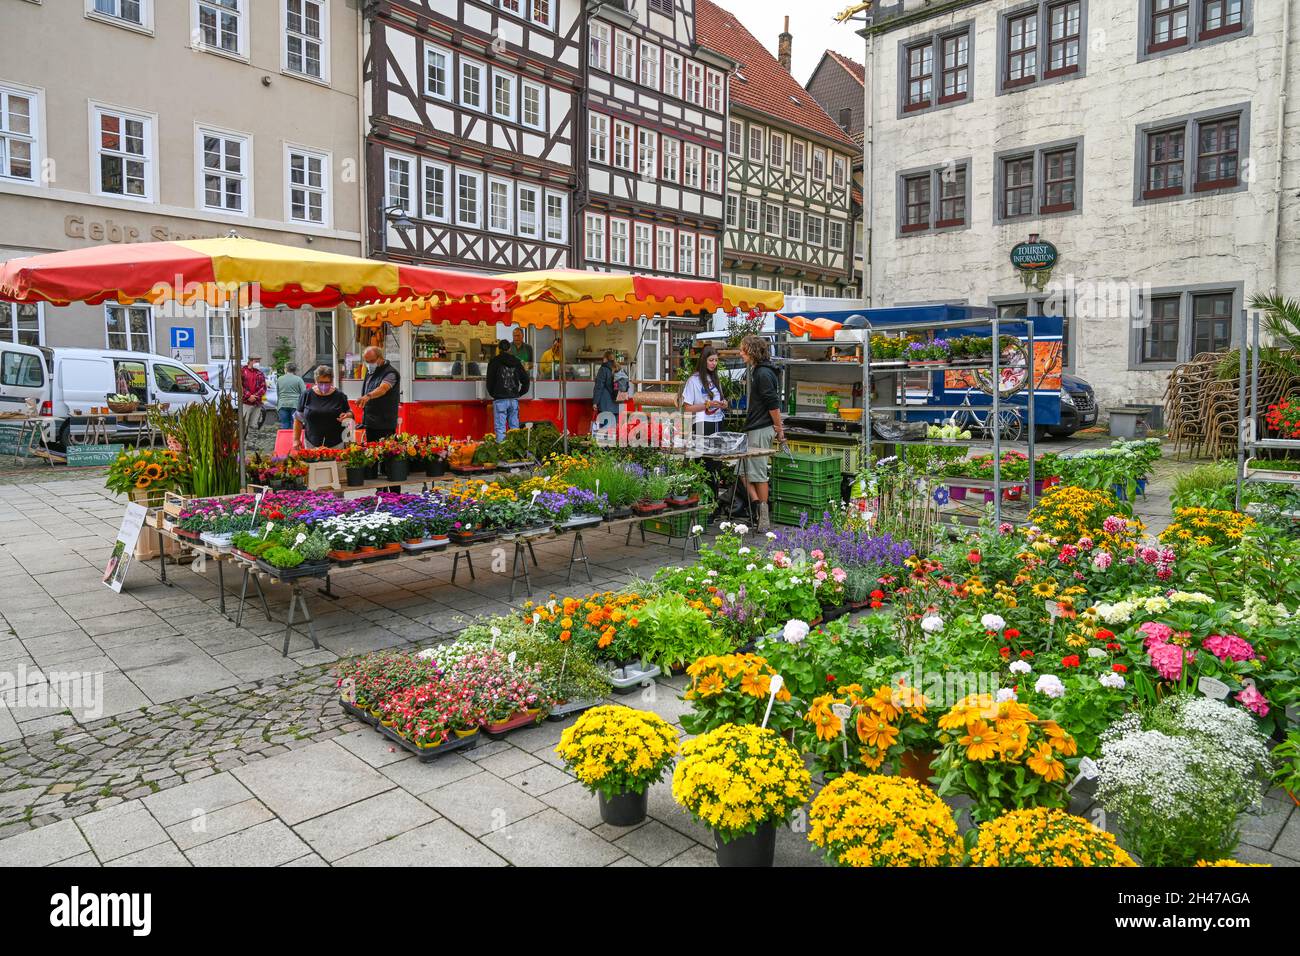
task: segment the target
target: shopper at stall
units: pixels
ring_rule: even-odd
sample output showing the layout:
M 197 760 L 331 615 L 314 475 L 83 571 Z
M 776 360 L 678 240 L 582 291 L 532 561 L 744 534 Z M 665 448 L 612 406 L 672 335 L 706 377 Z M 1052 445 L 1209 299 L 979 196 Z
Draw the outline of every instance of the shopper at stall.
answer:
M 526 370 L 531 371 L 533 360 L 532 347 L 525 343 L 523 329 L 516 327 L 512 334 L 513 341 L 512 346 L 512 352 L 515 358 L 521 362 Z
M 504 441 L 507 429 L 518 429 L 520 425 L 518 397 L 527 391 L 530 381 L 528 371 L 512 351 L 512 344 L 502 339 L 498 344 L 498 354 L 489 361 L 486 376 L 486 388 L 493 401 L 494 426 L 497 442 Z
M 760 336 L 750 335 L 743 339 L 741 345 L 742 356 L 749 370 L 748 410 L 744 426 L 748 450 L 765 450 L 786 443 L 780 409 L 780 380 L 776 369 L 770 364 L 771 350 L 769 342 Z M 769 499 L 769 470 L 770 460 L 767 455 L 742 459 L 742 474 L 745 480 L 751 506 L 751 514 L 759 531 L 770 530 Z
M 277 377 L 277 410 L 281 430 L 293 428 L 294 415 L 301 405 L 305 386 L 304 380 L 298 375 L 298 368 L 296 364 L 290 363 L 285 366 L 285 373 Z
M 705 345 L 701 351 L 694 373 L 684 383 L 681 395 L 681 407 L 684 412 L 693 414 L 693 430 L 696 448 L 700 448 L 700 439 L 704 436 L 714 434 L 720 431 L 727 402 L 723 396 L 718 374 L 719 358 L 717 351 L 711 345 Z M 722 466 L 716 459 L 705 457 L 702 462 L 709 475 L 715 503 L 719 501 L 719 476 Z
M 240 370 L 242 381 L 243 396 L 241 410 L 245 433 L 259 427 L 261 420 L 261 410 L 267 389 L 266 377 L 260 368 L 261 357 L 257 355 L 249 355 L 246 364 Z
M 543 378 L 554 378 L 558 377 L 557 365 L 563 361 L 561 344 L 558 339 L 540 356 L 539 373 Z
M 343 435 L 345 424 L 353 419 L 347 396 L 340 390 L 335 389 L 333 371 L 328 365 L 320 365 L 315 372 L 315 383 L 303 391 L 293 422 L 294 435 L 293 442 L 295 450 L 306 448 L 343 448 Z
M 355 402 L 362 412 L 367 441 L 376 441 L 390 437 L 396 432 L 398 423 L 400 374 L 385 358 L 383 351 L 379 347 L 371 346 L 364 351 L 363 358 L 367 373 L 362 386 L 362 396 Z
M 612 420 L 606 419 L 605 425 L 617 420 L 618 412 L 616 375 L 619 366 L 613 350 L 606 350 L 603 354 L 603 361 L 597 373 L 594 385 L 593 404 L 598 426 L 602 416 L 612 416 Z

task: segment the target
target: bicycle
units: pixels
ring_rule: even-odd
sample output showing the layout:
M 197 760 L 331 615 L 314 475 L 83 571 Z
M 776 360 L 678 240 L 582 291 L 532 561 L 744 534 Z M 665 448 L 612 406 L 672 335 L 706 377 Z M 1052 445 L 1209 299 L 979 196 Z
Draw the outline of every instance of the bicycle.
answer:
M 1026 341 L 1009 336 L 1001 336 L 998 375 L 995 383 L 992 368 L 971 368 L 969 372 L 975 389 L 991 397 L 996 392 L 1000 403 L 1025 390 L 1029 379 L 1029 355 Z M 991 405 L 981 417 L 970 400 L 973 389 L 967 388 L 960 407 L 944 423 L 956 425 L 966 430 L 978 430 L 991 435 L 995 426 L 1001 441 L 1019 441 L 1026 427 L 1027 408 L 1016 405 L 999 409 L 996 423 L 992 423 L 993 411 Z M 1033 400 L 1034 396 L 1054 370 L 1053 363 L 1043 363 L 1043 369 L 1034 368 L 1037 374 L 1028 400 Z

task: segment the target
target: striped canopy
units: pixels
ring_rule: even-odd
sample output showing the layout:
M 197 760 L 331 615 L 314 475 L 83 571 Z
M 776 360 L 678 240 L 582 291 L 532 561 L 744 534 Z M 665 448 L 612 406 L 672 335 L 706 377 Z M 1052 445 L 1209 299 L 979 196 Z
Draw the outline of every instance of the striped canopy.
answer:
M 232 236 L 224 238 L 169 242 L 111 244 L 15 259 L 0 264 L 0 300 L 57 304 L 147 301 L 157 303 L 174 299 L 188 305 L 200 300 L 219 304 L 243 285 L 243 293 L 265 307 L 285 307 L 353 305 L 393 296 L 420 297 L 433 302 L 514 301 L 515 283 L 492 276 L 379 261 Z
M 397 298 L 353 309 L 354 321 L 365 328 L 388 324 L 440 322 L 500 323 L 534 327 L 585 327 L 653 315 L 713 313 L 719 309 L 777 311 L 785 305 L 782 292 L 730 285 L 713 281 L 569 270 L 553 270 L 500 275 L 502 291 L 494 301 L 479 297 L 457 301 L 439 301 L 435 296 Z M 503 291 L 513 284 L 514 296 Z

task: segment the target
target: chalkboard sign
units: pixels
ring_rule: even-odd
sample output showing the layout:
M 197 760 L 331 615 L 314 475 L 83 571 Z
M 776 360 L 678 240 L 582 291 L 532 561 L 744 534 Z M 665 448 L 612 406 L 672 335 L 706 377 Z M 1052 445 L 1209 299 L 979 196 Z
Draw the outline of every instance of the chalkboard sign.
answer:
M 19 441 L 22 430 L 22 423 L 6 422 L 0 422 L 0 456 L 29 456 L 26 440 L 20 446 Z
M 106 466 L 113 463 L 125 446 L 119 443 L 110 444 L 70 445 L 67 448 L 67 466 L 72 467 Z

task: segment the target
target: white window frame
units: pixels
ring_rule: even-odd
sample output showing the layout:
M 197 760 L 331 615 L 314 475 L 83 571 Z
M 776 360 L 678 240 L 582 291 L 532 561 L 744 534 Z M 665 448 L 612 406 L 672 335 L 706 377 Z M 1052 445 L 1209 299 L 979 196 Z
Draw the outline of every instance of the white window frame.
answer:
M 452 205 L 454 201 L 454 192 L 452 167 L 448 164 L 422 158 L 419 194 L 420 217 L 433 222 L 448 223 L 452 220 Z M 430 173 L 440 174 L 442 185 L 442 211 L 439 215 L 434 206 L 428 202 L 428 190 L 430 182 L 434 177 Z
M 568 208 L 568 194 L 563 192 L 554 190 L 546 190 L 544 198 L 544 234 L 547 241 L 562 244 L 568 244 L 569 213 Z M 557 217 L 552 217 L 550 213 L 552 199 L 558 200 L 559 213 Z M 558 230 L 552 230 L 552 223 L 558 223 Z
M 826 178 L 826 151 L 815 146 L 812 152 L 811 173 L 814 182 L 823 183 Z
M 589 161 L 606 165 L 610 164 L 610 115 L 593 111 L 588 113 L 588 155 Z
M 629 266 L 631 261 L 631 248 L 632 238 L 631 219 L 610 216 L 608 220 L 608 260 L 611 265 Z
M 32 343 L 19 343 L 18 336 L 18 318 L 20 309 L 31 307 L 36 309 L 37 329 L 37 339 L 36 346 L 44 346 L 45 340 L 44 303 L 39 302 L 31 303 L 18 303 L 0 302 L 0 343 L 27 344 Z
M 803 241 L 804 236 L 803 217 L 803 211 L 794 209 L 787 209 L 784 234 L 786 239 L 792 241 Z
M 284 213 L 285 221 L 302 225 L 328 228 L 332 228 L 332 153 L 290 143 L 284 143 L 285 182 Z M 295 155 L 310 159 L 320 160 L 321 166 L 321 187 L 315 187 L 307 183 L 299 185 L 292 182 L 292 161 Z M 319 193 L 321 197 L 322 220 L 318 222 L 307 219 L 296 219 L 293 214 L 293 190 L 298 187 L 304 191 L 304 200 L 312 193 Z M 304 163 L 305 176 L 309 167 Z M 309 208 L 309 204 L 304 202 L 304 209 Z
M 698 264 L 697 273 L 701 278 L 714 279 L 716 272 L 715 247 L 715 240 L 713 236 L 700 235 L 698 239 Z
M 773 129 L 769 136 L 769 151 L 768 160 L 770 165 L 779 169 L 783 167 L 785 163 L 785 135 L 779 131 Z
M 307 44 L 318 44 L 320 48 L 320 60 L 321 76 L 315 76 L 311 73 L 292 69 L 289 64 L 289 43 L 291 36 L 288 6 L 292 0 L 280 0 L 282 49 L 281 72 L 286 75 L 328 85 L 330 81 L 330 40 L 329 21 L 330 17 L 329 0 L 298 0 L 303 4 L 304 16 L 307 2 L 318 5 L 321 9 L 320 19 L 321 35 L 320 39 L 312 38 L 302 33 L 291 34 L 299 37 L 304 45 L 303 63 L 306 63 L 305 49 Z
M 488 175 L 486 184 L 485 199 L 486 227 L 488 231 L 500 234 L 514 234 L 514 181 L 505 178 Z M 493 202 L 493 187 L 504 187 L 504 222 L 494 223 Z
M 551 30 L 555 29 L 556 0 L 528 0 L 528 19 L 530 23 L 546 27 Z M 538 9 L 543 9 L 547 12 L 545 18 L 538 18 Z
M 416 157 L 410 154 L 390 150 L 386 150 L 384 156 L 384 207 L 400 206 L 408 216 L 416 215 L 418 185 Z M 408 196 L 405 202 L 398 200 L 393 193 L 392 172 L 394 160 L 406 163 L 408 186 Z
M 728 228 L 737 228 L 739 220 L 739 198 L 735 195 L 727 195 L 725 201 L 725 223 Z
M 763 230 L 765 235 L 779 238 L 783 235 L 782 224 L 783 220 L 782 213 L 782 208 L 778 203 L 764 202 L 763 207 Z M 795 210 L 790 210 L 790 215 L 794 214 Z
M 547 131 L 548 86 L 543 84 L 521 78 L 520 83 L 519 106 L 519 121 L 524 127 L 540 131 Z M 528 113 L 526 105 L 528 92 L 535 92 L 537 96 L 537 122 L 529 122 L 527 117 Z
M 637 168 L 640 178 L 644 180 L 653 180 L 658 178 L 658 150 L 659 134 L 651 129 L 637 128 Z
M 696 234 L 682 229 L 678 234 L 678 272 L 684 275 L 695 275 L 697 267 L 696 252 Z
M 683 176 L 682 185 L 687 188 L 700 189 L 703 181 L 703 148 L 698 144 L 688 142 L 683 145 Z
M 588 59 L 590 67 L 607 73 L 612 72 L 613 34 L 612 28 L 607 24 L 599 22 L 591 22 L 589 30 L 589 44 Z
M 821 216 L 808 213 L 805 218 L 805 234 L 807 243 L 812 246 L 823 247 L 825 243 L 825 220 Z M 816 229 L 813 228 L 816 223 Z
M 586 260 L 597 262 L 606 262 L 606 217 L 601 214 L 587 212 L 584 217 L 584 252 Z M 598 239 L 598 244 L 592 244 Z
M 135 21 L 123 18 L 119 13 L 102 12 L 98 10 L 96 0 L 85 0 L 85 15 L 89 18 L 113 25 L 152 34 L 154 26 L 153 9 L 153 0 L 139 0 L 140 16 L 140 21 Z M 115 10 L 120 11 L 122 6 L 122 0 L 107 0 L 113 4 Z
M 545 212 L 544 207 L 543 189 L 536 185 L 522 182 L 515 185 L 517 234 L 523 238 L 540 239 L 543 234 Z M 527 227 L 523 208 L 526 195 L 531 195 L 533 203 L 533 225 L 531 229 Z
M 619 78 L 631 82 L 636 82 L 639 67 L 636 35 L 620 30 L 614 30 L 613 62 L 613 74 Z
M 699 106 L 704 106 L 704 97 L 705 69 L 703 65 L 695 61 L 688 59 L 685 64 L 685 80 L 684 97 L 686 101 Z
M 454 98 L 454 90 L 458 81 L 458 77 L 455 56 L 451 50 L 436 44 L 426 43 L 424 49 L 424 92 L 426 96 L 447 102 L 452 102 Z M 443 89 L 440 93 L 430 81 L 430 67 L 435 56 L 444 58 L 444 66 Z
M 758 233 L 762 227 L 763 222 L 761 209 L 759 200 L 755 198 L 747 197 L 744 199 L 745 205 L 745 230 L 749 232 Z
M 712 69 L 706 69 L 706 85 L 705 108 L 719 114 L 724 113 L 724 82 L 722 73 Z
M 202 211 L 234 216 L 250 217 L 254 208 L 253 197 L 253 138 L 251 134 L 222 129 L 217 127 L 195 125 L 195 208 Z M 211 206 L 207 204 L 206 179 L 209 171 L 205 164 L 204 139 L 209 136 L 215 137 L 222 141 L 222 157 L 224 161 L 226 142 L 237 142 L 240 147 L 239 163 L 241 171 L 235 175 L 222 170 L 213 171 L 223 180 L 222 196 L 225 196 L 224 181 L 229 178 L 237 179 L 241 184 L 240 194 L 241 204 L 239 209 L 230 209 L 224 206 Z
M 748 142 L 747 157 L 750 162 L 760 164 L 765 163 L 765 146 L 766 132 L 762 127 L 751 125 L 748 129 Z
M 635 170 L 636 137 L 635 125 L 621 120 L 614 120 L 613 125 L 611 165 L 619 169 L 630 170 Z
M 157 202 L 157 115 L 117 107 L 92 101 L 89 109 L 90 157 L 94 195 L 128 200 L 133 202 L 152 203 Z M 145 152 L 142 158 L 132 160 L 142 162 L 145 195 L 141 196 L 106 191 L 103 184 L 101 158 L 105 154 L 101 148 L 101 118 L 106 115 L 114 116 L 123 121 L 130 120 L 141 121 L 144 125 L 142 138 Z M 107 155 L 128 156 L 120 151 L 108 151 Z
M 491 90 L 488 81 L 490 71 L 486 64 L 468 57 L 461 56 L 457 57 L 457 76 L 458 102 L 463 108 L 486 114 L 490 112 L 490 102 Z M 478 78 L 479 100 L 477 105 L 470 102 L 466 96 L 466 85 L 465 80 L 466 70 L 477 71 Z
M 806 172 L 806 160 L 807 148 L 804 142 L 795 140 L 791 142 L 791 169 L 793 174 L 798 175 L 804 175 Z
M 476 171 L 456 168 L 454 178 L 454 220 L 456 225 L 478 229 L 482 229 L 485 216 L 485 203 L 486 199 L 482 173 Z M 470 219 L 462 215 L 461 204 L 461 187 L 463 182 L 473 182 L 475 187 L 475 194 L 476 198 L 474 218 Z
M 837 188 L 843 188 L 847 182 L 847 164 L 844 156 L 834 155 L 832 162 L 832 183 Z
M 773 281 L 771 277 L 765 276 L 758 276 L 753 279 L 754 287 L 760 290 L 773 290 Z
M 518 112 L 518 77 L 512 73 L 494 68 L 491 72 L 491 113 L 494 118 L 510 122 L 517 122 Z M 504 80 L 509 94 L 509 101 L 505 112 L 500 111 L 498 107 L 498 80 Z
M 837 252 L 844 251 L 846 230 L 844 222 L 839 220 L 832 220 L 828 223 L 827 242 L 827 248 Z M 837 240 L 836 236 L 837 231 L 839 235 Z
M 230 329 L 229 309 L 224 307 L 219 308 L 206 305 L 203 308 L 203 318 L 205 331 L 205 343 L 209 362 L 223 362 L 231 359 L 231 342 L 233 338 Z M 247 319 L 240 321 L 240 335 L 243 355 L 249 355 L 248 328 Z M 213 336 L 213 319 L 218 320 L 219 335 Z M 220 341 L 220 349 L 213 349 L 214 340 Z
M 681 183 L 681 160 L 682 156 L 681 141 L 676 138 L 661 134 L 660 140 L 661 166 L 662 177 L 666 182 Z
M 683 57 L 679 54 L 665 50 L 663 71 L 664 75 L 663 94 L 678 99 L 682 98 L 684 75 L 684 64 Z
M 729 156 L 743 159 L 745 150 L 743 125 L 739 119 L 728 119 L 728 134 L 727 151 Z
M 722 169 L 723 165 L 722 154 L 715 150 L 705 150 L 705 187 L 706 191 L 719 194 L 723 192 L 723 180 Z
M 155 331 L 155 316 L 153 306 L 146 302 L 137 302 L 129 304 L 121 304 L 113 302 L 104 303 L 102 316 L 104 321 L 105 347 L 109 349 L 116 348 L 112 345 L 108 325 L 109 313 L 115 308 L 124 310 L 127 314 L 127 347 L 123 350 L 146 355 L 154 351 Z M 148 329 L 147 333 L 148 341 L 145 348 L 141 349 L 134 348 L 132 335 L 130 331 L 129 312 L 133 309 L 143 309 L 147 311 L 148 317 Z
M 196 50 L 233 58 L 247 62 L 249 58 L 249 30 L 250 8 L 249 0 L 234 0 L 237 6 L 235 10 L 228 10 L 220 0 L 191 0 L 191 47 Z M 209 45 L 202 36 L 201 11 L 203 7 L 213 8 L 219 15 L 232 14 L 237 17 L 237 27 L 235 34 L 237 49 L 232 51 L 219 45 Z M 218 25 L 218 41 L 221 35 Z
M 641 40 L 639 46 L 638 80 L 641 85 L 658 91 L 660 87 L 660 68 L 662 52 L 660 46 Z
M 656 227 L 655 262 L 655 271 L 671 273 L 675 271 L 675 260 L 677 248 L 673 229 L 669 227 Z M 667 250 L 666 263 L 664 254 Z
M 0 181 L 9 181 L 44 186 L 44 178 L 42 174 L 43 138 L 43 91 L 15 84 L 5 83 L 0 85 Z M 9 99 L 13 95 L 29 101 L 29 131 L 25 133 L 15 133 L 7 128 L 7 118 L 9 111 Z M 21 141 L 29 144 L 31 177 L 14 176 L 10 173 L 12 152 L 9 144 L 13 141 Z
M 642 222 L 635 222 L 633 228 L 633 269 L 650 271 L 654 269 L 654 253 L 655 249 L 654 236 L 654 228 L 651 224 Z

